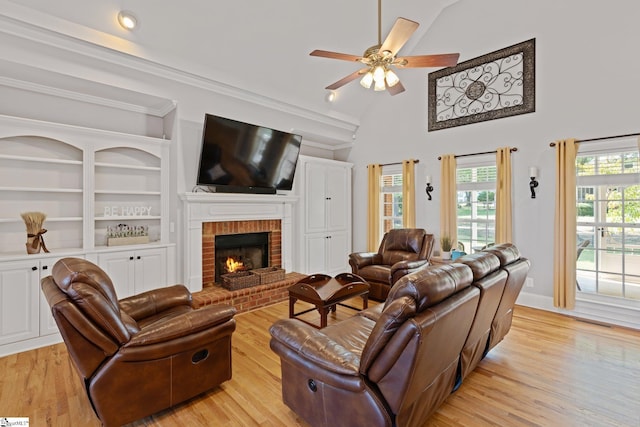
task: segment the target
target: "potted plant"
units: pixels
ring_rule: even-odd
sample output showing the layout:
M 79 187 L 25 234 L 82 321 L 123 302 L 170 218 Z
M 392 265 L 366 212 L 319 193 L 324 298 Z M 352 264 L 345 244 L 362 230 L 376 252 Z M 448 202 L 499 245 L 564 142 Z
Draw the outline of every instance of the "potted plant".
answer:
M 446 235 L 440 236 L 441 256 L 444 259 L 450 259 L 451 257 L 451 250 L 453 246 L 453 242 L 450 236 Z

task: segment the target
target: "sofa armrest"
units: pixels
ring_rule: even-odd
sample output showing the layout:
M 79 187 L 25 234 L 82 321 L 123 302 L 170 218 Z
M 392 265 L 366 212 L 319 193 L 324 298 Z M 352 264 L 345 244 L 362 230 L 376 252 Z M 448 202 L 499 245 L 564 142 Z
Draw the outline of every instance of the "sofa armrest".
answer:
M 405 261 L 400 261 L 392 265 L 390 269 L 390 283 L 392 287 L 401 277 L 419 270 L 429 265 L 430 264 L 428 260 L 415 260 L 409 261 L 403 260 Z
M 193 334 L 198 332 L 224 323 L 232 319 L 236 313 L 236 309 L 232 306 L 222 305 L 210 305 L 175 316 L 161 319 L 144 327 L 139 333 L 133 336 L 126 346 L 131 347 L 141 346 L 165 342 Z
M 359 253 L 351 253 L 349 256 L 349 264 L 351 265 L 353 274 L 357 274 L 358 269 L 362 268 L 369 265 L 380 264 L 382 263 L 382 258 L 379 253 L 369 252 L 361 252 Z
M 184 285 L 174 285 L 174 286 L 155 289 L 119 300 L 120 309 L 137 321 L 151 316 L 171 308 L 181 305 L 192 306 L 192 295 Z
M 283 319 L 274 323 L 270 329 L 272 339 L 290 349 L 311 363 L 326 370 L 342 375 L 359 376 L 360 357 L 334 341 L 319 330 L 295 319 Z

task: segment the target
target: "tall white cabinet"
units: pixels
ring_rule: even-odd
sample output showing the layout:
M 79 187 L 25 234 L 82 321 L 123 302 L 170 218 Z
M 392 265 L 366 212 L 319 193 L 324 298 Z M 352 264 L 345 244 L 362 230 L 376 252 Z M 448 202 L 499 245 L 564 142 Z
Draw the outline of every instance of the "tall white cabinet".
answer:
M 169 140 L 5 116 L 0 116 L 0 282 L 0 356 L 58 341 L 59 337 L 47 303 L 41 295 L 40 280 L 47 275 L 57 260 L 66 256 L 85 258 L 98 264 L 111 276 L 121 298 L 147 290 L 175 283 L 175 246 L 169 240 Z M 20 213 L 37 210 L 46 214 L 44 240 L 51 253 L 27 254 L 25 226 Z M 129 246 L 107 246 L 107 228 L 120 224 L 148 227 L 149 243 Z
M 300 156 L 296 172 L 294 190 L 299 199 L 296 218 L 297 262 L 296 270 L 305 274 L 322 273 L 334 276 L 340 273 L 350 271 L 348 255 L 351 251 L 351 222 L 352 200 L 351 196 L 352 164 L 343 162 L 304 156 Z

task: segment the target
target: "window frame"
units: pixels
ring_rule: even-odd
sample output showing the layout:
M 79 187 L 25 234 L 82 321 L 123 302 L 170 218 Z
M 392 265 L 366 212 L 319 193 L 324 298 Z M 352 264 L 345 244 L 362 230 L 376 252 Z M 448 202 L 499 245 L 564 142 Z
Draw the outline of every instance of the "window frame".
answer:
M 379 225 L 380 233 L 380 237 L 386 233 L 386 225 L 385 221 L 391 220 L 394 225 L 399 218 L 400 222 L 400 227 L 393 226 L 389 229 L 402 228 L 403 226 L 403 220 L 402 215 L 398 216 L 394 215 L 390 216 L 385 216 L 385 202 L 384 198 L 385 194 L 390 194 L 395 195 L 399 194 L 402 201 L 400 206 L 401 210 L 404 209 L 404 200 L 402 200 L 403 194 L 403 185 L 404 179 L 402 165 L 388 165 L 382 166 L 380 186 L 380 201 L 379 205 L 380 213 L 380 221 Z M 399 175 L 402 182 L 398 185 L 394 185 L 389 187 L 384 187 L 384 176 L 397 176 Z M 391 203 L 395 204 L 395 200 Z
M 639 278 L 638 274 L 628 272 L 627 266 L 633 266 L 637 263 L 627 259 L 628 251 L 628 229 L 638 229 L 640 225 L 640 220 L 628 222 L 624 216 L 620 221 L 610 221 L 605 217 L 600 217 L 603 208 L 607 207 L 612 201 L 606 197 L 605 188 L 610 187 L 626 187 L 640 185 L 640 156 L 636 157 L 635 172 L 625 173 L 622 167 L 620 173 L 580 174 L 580 158 L 591 157 L 597 158 L 603 156 L 619 156 L 626 152 L 638 152 L 638 143 L 635 138 L 625 140 L 600 142 L 581 145 L 576 156 L 576 231 L 577 235 L 584 234 L 586 230 L 591 229 L 592 233 L 591 244 L 584 249 L 581 254 L 590 254 L 593 259 L 593 268 L 581 268 L 579 257 L 576 266 L 576 274 L 579 284 L 582 279 L 582 289 L 587 285 L 591 286 L 590 280 L 595 282 L 595 290 L 578 289 L 578 295 L 582 298 L 592 299 L 598 301 L 616 301 L 623 305 L 640 306 L 640 299 L 629 297 L 627 289 L 628 278 Z M 600 292 L 600 281 L 606 281 L 607 276 L 620 276 L 620 295 L 613 295 L 609 292 Z M 579 204 L 583 201 L 580 197 L 580 193 L 587 194 L 593 194 L 592 217 L 578 215 L 583 211 Z M 610 228 L 622 230 L 616 237 L 621 238 L 619 251 L 606 245 Z M 612 254 L 619 253 L 620 259 L 620 271 L 610 270 L 604 265 L 606 258 Z M 638 202 L 634 198 L 625 202 Z M 591 192 L 584 191 L 591 187 Z M 594 165 L 594 170 L 600 169 Z M 636 253 L 632 250 L 631 255 Z M 588 277 L 593 274 L 593 278 Z
M 458 158 L 456 164 L 456 202 L 460 192 L 473 192 L 491 191 L 494 195 L 493 203 L 495 204 L 497 195 L 497 164 L 495 156 L 491 155 L 482 155 L 472 157 Z M 458 243 L 463 243 L 465 252 L 470 253 L 474 250 L 493 242 L 488 238 L 484 241 L 476 240 L 473 235 L 474 224 L 485 230 L 490 230 L 492 225 L 494 238 L 495 241 L 496 218 L 494 213 L 493 219 L 479 217 L 467 219 L 468 218 L 461 219 L 458 206 L 456 206 L 456 218 L 458 237 Z M 495 170 L 494 181 L 467 182 L 458 182 L 458 175 L 461 169 L 472 169 L 492 166 Z M 468 241 L 460 238 L 461 223 L 468 222 L 471 234 Z

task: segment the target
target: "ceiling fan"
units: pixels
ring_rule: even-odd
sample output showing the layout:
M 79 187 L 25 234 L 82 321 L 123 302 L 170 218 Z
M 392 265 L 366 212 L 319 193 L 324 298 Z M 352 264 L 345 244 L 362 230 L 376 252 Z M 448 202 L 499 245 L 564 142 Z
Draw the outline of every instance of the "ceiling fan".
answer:
M 329 90 L 335 90 L 362 76 L 360 84 L 368 89 L 373 85 L 375 91 L 388 90 L 391 95 L 395 95 L 406 90 L 391 67 L 404 68 L 437 67 L 456 66 L 460 53 L 396 57 L 397 53 L 401 49 L 418 27 L 419 23 L 399 17 L 396 21 L 384 42 L 381 41 L 381 0 L 378 0 L 378 44 L 370 47 L 360 56 L 321 50 L 315 50 L 310 53 L 311 56 L 323 57 L 362 63 L 365 67 L 349 75 L 326 87 Z

